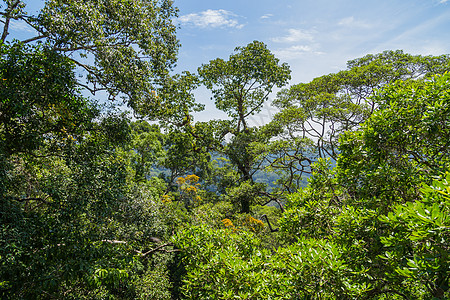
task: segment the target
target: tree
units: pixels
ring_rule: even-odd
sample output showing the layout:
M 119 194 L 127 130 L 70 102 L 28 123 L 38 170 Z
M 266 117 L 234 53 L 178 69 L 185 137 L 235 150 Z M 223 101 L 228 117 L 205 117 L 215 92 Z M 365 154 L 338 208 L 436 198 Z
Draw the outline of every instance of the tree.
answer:
M 281 224 L 282 231 L 295 240 L 313 236 L 326 239 L 340 247 L 346 260 L 346 269 L 350 272 L 347 276 L 367 288 L 362 295 L 368 298 L 375 298 L 384 295 L 395 295 L 404 299 L 427 299 L 431 298 L 444 299 L 448 296 L 448 220 L 447 216 L 448 186 L 445 173 L 449 166 L 449 89 L 450 75 L 445 73 L 433 77 L 398 81 L 383 88 L 372 97 L 377 109 L 358 130 L 346 132 L 341 136 L 337 166 L 324 168 L 321 160 L 314 166 L 314 172 L 307 188 L 290 196 Z
M 72 72 L 73 64 L 70 60 L 47 47 L 41 46 L 28 46 L 17 43 L 11 46 L 0 44 L 0 93 L 2 100 L 0 107 L 0 127 L 1 149 L 4 155 L 8 157 L 13 154 L 24 153 L 32 153 L 37 149 L 49 151 L 40 154 L 45 155 L 56 151 L 62 144 L 76 141 L 78 136 L 89 129 L 91 119 L 95 117 L 99 112 L 93 105 L 81 97 L 77 91 L 75 79 Z
M 256 162 L 250 150 L 250 144 L 257 139 L 257 128 L 251 127 L 248 123 L 249 117 L 261 111 L 264 103 L 268 98 L 274 87 L 282 87 L 290 78 L 290 70 L 286 63 L 279 65 L 279 61 L 267 48 L 263 42 L 255 41 L 244 47 L 237 47 L 234 54 L 230 56 L 228 61 L 219 58 L 211 61 L 206 65 L 202 65 L 198 70 L 200 76 L 206 87 L 212 90 L 216 107 L 229 115 L 230 120 L 226 129 L 222 128 L 223 139 L 228 132 L 232 135 L 231 139 L 220 151 L 228 156 L 231 162 L 240 173 L 240 181 L 253 183 L 252 177 Z M 243 197 L 241 201 L 241 211 L 249 213 L 250 209 L 251 198 Z
M 64 55 L 74 62 L 83 78 L 77 81 L 78 85 L 88 90 L 94 94 L 99 91 L 106 91 L 111 100 L 119 96 L 131 107 L 136 110 L 144 104 L 148 109 L 144 114 L 155 118 L 161 99 L 156 97 L 154 91 L 164 83 L 164 79 L 175 62 L 179 44 L 175 36 L 175 27 L 171 20 L 177 14 L 171 0 L 133 0 L 80 1 L 47 0 L 44 7 L 38 15 L 29 15 L 25 10 L 25 4 L 19 0 L 7 0 L 5 8 L 1 14 L 3 26 L 0 42 L 5 43 L 9 35 L 10 20 L 21 20 L 37 33 L 34 37 L 21 41 L 24 45 L 38 41 L 45 43 L 49 48 Z
M 104 206 L 120 193 L 118 185 L 122 174 L 113 160 L 99 166 L 99 152 L 107 157 L 105 144 L 111 145 L 105 139 L 122 136 L 123 131 L 112 118 L 106 117 L 100 126 L 93 119 L 100 117 L 99 111 L 93 104 L 82 97 L 76 89 L 72 62 L 49 48 L 25 46 L 17 43 L 12 46 L 1 45 L 1 102 L 0 144 L 2 167 L 1 179 L 2 185 L 0 198 L 2 203 L 1 207 L 2 241 L 1 253 L 2 259 L 0 284 L 2 296 L 31 297 L 39 295 L 38 290 L 61 276 L 61 283 L 77 277 L 76 271 L 72 274 L 62 273 L 52 275 L 61 265 L 61 251 L 71 255 L 79 255 L 72 247 L 76 242 L 82 249 L 84 245 L 80 241 L 91 237 L 92 232 L 85 223 L 90 216 L 97 217 Z M 49 287 L 44 289 L 48 292 L 53 289 Z M 46 259 L 47 254 L 53 258 Z M 103 184 L 109 180 L 111 184 Z
M 0 42 L 0 296 L 7 299 L 61 298 L 70 299 L 142 298 L 165 299 L 170 297 L 168 267 L 174 252 L 167 241 L 181 209 L 160 200 L 166 189 L 164 181 L 158 178 L 144 180 L 153 162 L 162 153 L 159 128 L 142 123 L 136 125 L 131 137 L 129 115 L 99 106 L 95 102 L 81 96 L 81 88 L 94 92 L 105 90 L 112 99 L 121 96 L 139 115 L 166 117 L 160 112 L 176 103 L 184 90 L 174 93 L 185 83 L 190 86 L 190 77 L 168 77 L 167 73 L 174 62 L 177 46 L 171 17 L 176 13 L 171 1 L 47 1 L 39 16 L 26 15 L 23 2 L 6 0 L 6 9 L 0 13 L 4 30 Z M 20 42 L 8 39 L 10 19 L 22 20 L 36 30 L 37 36 Z M 135 148 L 134 157 L 122 149 Z M 73 67 L 85 78 L 78 81 Z M 196 106 L 187 100 L 181 107 Z
M 161 159 L 164 155 L 163 145 L 164 141 L 163 135 L 159 126 L 155 124 L 151 125 L 148 122 L 141 120 L 131 123 L 131 130 L 132 136 L 130 144 L 124 145 L 125 148 L 127 146 L 131 149 L 127 149 L 130 157 L 130 164 L 133 168 L 129 172 L 134 174 L 134 181 L 139 182 L 145 182 L 151 177 L 151 169 L 158 166 Z
M 449 163 L 449 143 L 450 133 L 448 125 L 449 115 L 448 95 L 449 85 L 449 75 L 447 73 L 426 80 L 406 81 L 399 81 L 383 89 L 373 97 L 379 107 L 378 111 L 363 125 L 360 131 L 345 133 L 341 139 L 341 157 L 339 161 L 342 183 L 356 199 L 376 199 L 382 203 L 372 204 L 378 208 L 387 207 L 394 202 L 401 202 L 410 201 L 416 198 L 419 192 L 420 182 L 430 180 L 431 176 L 436 176 L 447 170 Z
M 1 44 L 0 71 L 0 235 L 0 296 L 6 299 L 62 298 L 77 299 L 132 298 L 150 294 L 159 299 L 167 299 L 169 294 L 168 263 L 172 258 L 170 242 L 155 246 L 152 237 L 158 236 L 162 241 L 167 240 L 176 210 L 159 201 L 167 186 L 158 177 L 145 184 L 140 177 L 147 169 L 146 160 L 150 160 L 159 147 L 156 140 L 153 149 L 147 149 L 141 140 L 152 140 L 152 128 L 144 124 L 137 128 L 133 147 L 146 159 L 134 161 L 142 164 L 130 181 L 130 161 L 120 148 L 128 149 L 130 138 L 130 122 L 127 115 L 113 110 L 104 111 L 94 102 L 82 97 L 76 83 L 72 60 L 43 45 L 25 45 L 17 43 L 11 46 Z M 162 253 L 154 260 L 151 254 Z
M 297 182 L 302 183 L 301 177 L 312 173 L 311 164 L 318 158 L 330 157 L 335 161 L 339 153 L 339 138 L 344 132 L 357 130 L 377 108 L 377 103 L 372 97 L 378 89 L 399 80 L 427 78 L 434 74 L 442 73 L 450 68 L 450 55 L 432 56 L 411 55 L 399 51 L 387 51 L 374 55 L 369 55 L 347 62 L 347 69 L 337 73 L 325 75 L 314 79 L 308 83 L 301 83 L 280 91 L 273 103 L 281 111 L 275 115 L 270 128 L 276 128 L 279 132 L 272 142 L 261 146 L 262 157 L 270 158 L 268 162 L 272 168 L 285 175 L 279 181 L 284 190 L 292 192 L 299 187 Z
M 436 299 L 447 299 L 449 292 L 449 284 L 450 278 L 449 237 L 448 233 L 450 224 L 449 214 L 450 200 L 450 174 L 446 173 L 434 180 L 431 186 L 427 186 L 421 190 L 422 196 L 415 201 L 395 206 L 392 212 L 387 215 L 380 217 L 380 221 L 389 228 L 387 234 L 380 238 L 385 248 L 385 253 L 381 256 L 394 270 L 389 276 L 401 278 L 410 285 L 419 284 L 425 287 L 428 293 Z

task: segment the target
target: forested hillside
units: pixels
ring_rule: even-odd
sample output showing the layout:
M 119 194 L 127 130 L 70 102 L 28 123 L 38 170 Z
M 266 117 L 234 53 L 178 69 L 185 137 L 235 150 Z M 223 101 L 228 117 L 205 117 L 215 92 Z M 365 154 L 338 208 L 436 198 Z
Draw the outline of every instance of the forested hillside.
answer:
M 2 33 L 0 44 L 0 298 L 9 299 L 449 299 L 450 293 L 450 55 L 432 56 L 411 55 L 399 50 L 367 55 L 347 62 L 347 69 L 289 86 L 291 67 L 279 61 L 262 41 L 238 46 L 230 56 L 203 63 L 196 72 L 173 72 L 179 46 L 174 23 L 178 11 L 170 0 L 47 1 L 38 15 L 28 15 L 21 0 L 4 0 L 1 7 Z M 194 90 L 201 85 L 212 91 L 214 106 L 228 117 L 202 122 L 194 120 L 194 114 L 205 107 L 195 99 Z M 23 20 L 36 31 L 35 37 L 20 41 L 10 36 L 9 25 L 12 20 Z M 249 121 L 268 101 L 279 111 L 267 124 L 256 126 Z M 108 95 L 101 105 L 97 96 L 99 92 Z M 276 89 L 281 89 L 273 100 L 269 96 Z

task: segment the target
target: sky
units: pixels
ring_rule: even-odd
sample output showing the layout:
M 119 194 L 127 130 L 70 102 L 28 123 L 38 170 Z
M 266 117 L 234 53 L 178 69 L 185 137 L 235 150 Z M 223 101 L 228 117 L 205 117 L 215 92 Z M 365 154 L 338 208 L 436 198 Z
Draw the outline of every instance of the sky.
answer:
M 178 73 L 186 70 L 195 72 L 199 66 L 219 57 L 226 60 L 233 52 L 234 48 L 246 45 L 255 40 L 264 42 L 280 61 L 288 63 L 292 72 L 291 85 L 302 82 L 308 82 L 316 77 L 346 69 L 346 61 L 370 54 L 375 54 L 383 51 L 400 49 L 410 54 L 433 55 L 450 54 L 450 0 L 214 0 L 173 0 L 179 9 L 179 18 L 175 20 L 179 27 L 177 35 L 181 45 L 177 66 L 174 71 Z M 200 88 L 195 93 L 197 100 L 206 105 L 206 111 L 195 116 L 197 120 L 203 121 L 213 118 L 224 118 L 224 114 L 214 109 L 209 92 L 204 88 Z M 23 0 L 27 5 L 27 12 L 36 13 L 43 4 L 43 0 Z M 255 119 L 254 123 L 266 122 L 273 112 L 267 105 L 262 114 Z M 23 24 L 16 23 L 11 26 L 18 33 L 28 30 Z
M 236 46 L 244 46 L 255 40 L 264 42 L 280 61 L 288 63 L 292 71 L 290 85 L 302 82 L 308 82 L 317 77 L 345 69 L 347 61 L 369 54 L 375 54 L 383 51 L 400 49 L 407 53 L 426 55 L 450 54 L 450 0 L 226 0 L 175 0 L 175 4 L 179 9 L 179 17 L 177 21 L 180 27 L 178 34 L 181 45 L 177 71 L 188 70 L 194 72 L 199 66 L 219 57 L 227 60 Z M 210 96 L 205 89 L 200 89 L 195 93 L 198 100 L 206 105 L 211 103 Z M 208 119 L 211 115 L 224 116 L 208 105 L 206 111 L 196 118 L 200 120 Z M 266 122 L 273 112 L 267 105 L 262 114 L 255 122 Z

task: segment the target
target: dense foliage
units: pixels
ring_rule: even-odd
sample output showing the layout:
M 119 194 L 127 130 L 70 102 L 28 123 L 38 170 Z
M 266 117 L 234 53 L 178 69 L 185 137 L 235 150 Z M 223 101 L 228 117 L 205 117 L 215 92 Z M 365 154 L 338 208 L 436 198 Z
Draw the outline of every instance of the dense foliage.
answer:
M 449 299 L 450 291 L 450 56 L 413 56 L 399 51 L 389 51 L 349 61 L 347 69 L 281 90 L 273 103 L 280 111 L 266 126 L 253 126 L 248 118 L 259 112 L 275 87 L 283 88 L 290 78 L 289 66 L 280 63 L 263 42 L 256 41 L 235 50 L 228 60 L 216 59 L 200 67 L 197 74 L 186 72 L 169 76 L 178 45 L 172 23 L 176 12 L 171 1 L 72 1 L 48 0 L 38 16 L 27 15 L 22 1 L 7 0 L 1 15 L 4 30 L 0 43 L 0 293 L 2 299 L 428 299 Z M 214 105 L 228 114 L 228 119 L 196 123 L 192 114 L 203 109 L 192 93 L 201 84 L 212 90 Z M 110 99 L 120 96 L 130 105 L 135 118 L 115 108 L 115 101 L 103 105 L 82 95 L 84 91 L 107 90 Z M 23 41 L 9 40 L 9 22 L 22 19 L 37 31 L 37 36 Z

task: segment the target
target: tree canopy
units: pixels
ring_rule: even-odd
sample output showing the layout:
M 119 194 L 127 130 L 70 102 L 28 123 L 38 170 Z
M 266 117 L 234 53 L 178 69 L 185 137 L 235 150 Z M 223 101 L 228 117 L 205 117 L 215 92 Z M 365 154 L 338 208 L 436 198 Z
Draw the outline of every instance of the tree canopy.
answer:
M 171 1 L 158 0 L 46 1 L 38 15 L 29 15 L 22 1 L 5 0 L 0 14 L 3 28 L 0 44 L 0 295 L 2 299 L 399 299 L 443 300 L 450 298 L 450 169 L 450 55 L 422 56 L 391 50 L 349 61 L 347 69 L 286 87 L 291 74 L 288 66 L 277 59 L 264 43 L 258 41 L 236 48 L 227 60 L 218 58 L 200 66 L 196 72 L 171 73 L 179 44 L 175 36 L 176 9 Z M 227 118 L 197 123 L 195 113 L 203 109 L 193 91 L 202 84 L 212 91 L 215 106 L 227 114 Z M 134 115 L 87 97 L 87 92 L 106 91 L 110 99 L 121 98 L 131 107 Z M 21 20 L 36 31 L 36 36 L 20 42 L 10 35 L 10 20 Z M 279 110 L 270 123 L 261 126 L 250 123 L 250 117 L 260 112 L 264 104 L 271 104 Z M 271 94 L 276 87 L 282 89 L 271 103 Z
M 146 0 L 130 1 L 126 0 L 86 1 L 75 1 L 47 0 L 42 10 L 36 15 L 30 15 L 26 10 L 26 6 L 21 0 L 4 1 L 2 16 L 3 22 L 3 33 L 0 41 L 4 43 L 8 41 L 10 20 L 22 20 L 36 33 L 34 37 L 21 41 L 24 45 L 38 41 L 44 43 L 53 50 L 64 55 L 74 62 L 82 79 L 77 80 L 78 84 L 93 94 L 100 91 L 106 91 L 110 99 L 120 98 L 135 110 L 144 105 L 147 109 L 145 115 L 155 117 L 160 104 L 155 92 L 160 87 L 164 85 L 164 81 L 175 62 L 179 44 L 175 34 L 175 25 L 171 22 L 178 13 L 171 0 Z
M 248 117 L 259 112 L 274 87 L 281 87 L 285 85 L 290 78 L 290 70 L 287 64 L 278 65 L 279 61 L 270 51 L 265 44 L 255 41 L 244 47 L 236 47 L 235 54 L 231 55 L 228 61 L 219 58 L 211 61 L 206 65 L 202 65 L 199 69 L 199 74 L 203 80 L 202 82 L 213 92 L 215 104 L 217 108 L 227 113 L 232 119 L 235 124 L 236 132 L 245 131 L 248 126 L 247 121 Z
M 252 177 L 258 166 L 257 158 L 251 151 L 250 144 L 263 138 L 258 132 L 258 128 L 249 126 L 248 121 L 249 117 L 261 111 L 264 104 L 267 100 L 274 87 L 283 87 L 290 78 L 290 70 L 286 63 L 279 65 L 279 61 L 270 51 L 264 43 L 254 41 L 246 46 L 235 48 L 236 53 L 230 56 L 228 61 L 219 58 L 211 61 L 206 65 L 202 65 L 199 69 L 199 74 L 204 84 L 213 92 L 215 105 L 219 109 L 227 113 L 231 120 L 222 135 L 224 137 L 228 132 L 232 135 L 231 139 L 221 151 L 226 155 L 237 169 L 241 177 L 239 181 L 253 185 L 254 181 Z M 248 191 L 240 196 L 241 212 L 250 213 L 251 199 L 257 197 L 257 193 Z M 255 191 L 260 190 L 256 187 Z

